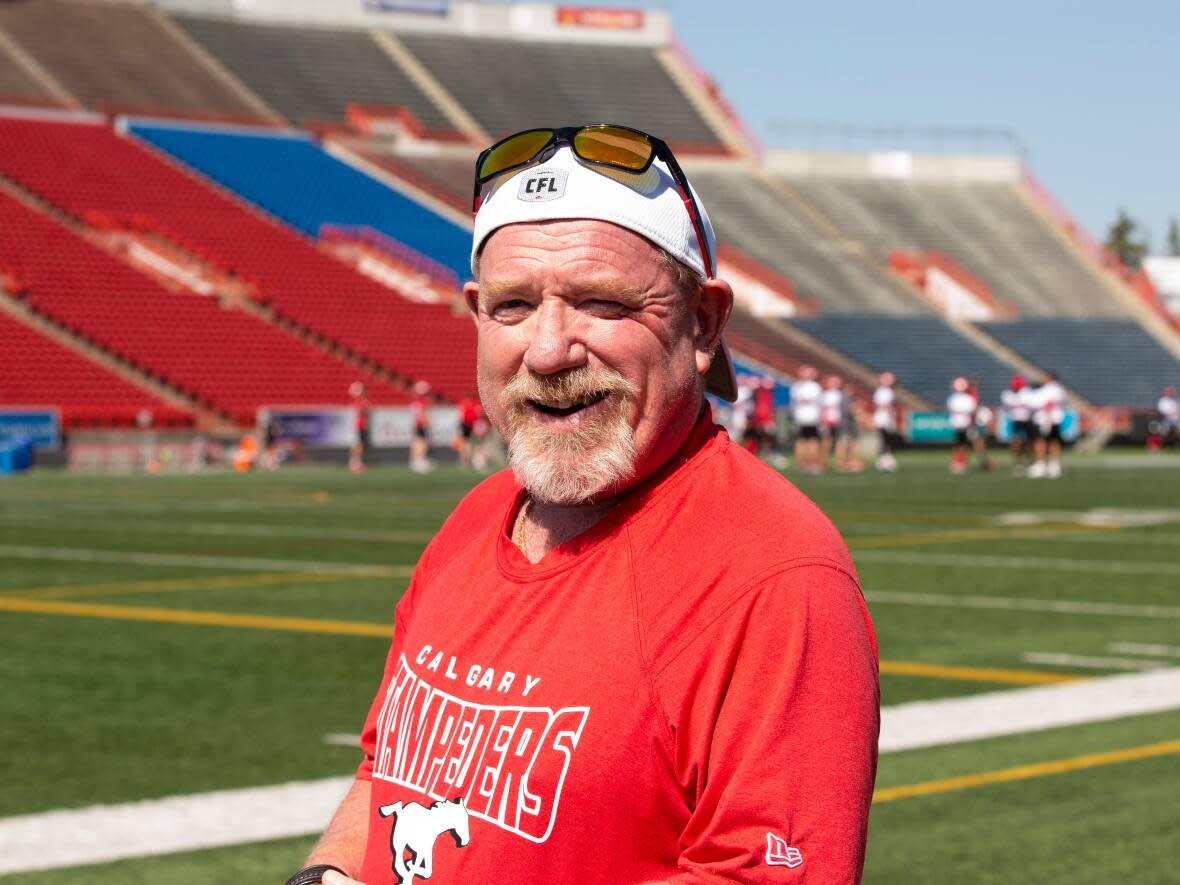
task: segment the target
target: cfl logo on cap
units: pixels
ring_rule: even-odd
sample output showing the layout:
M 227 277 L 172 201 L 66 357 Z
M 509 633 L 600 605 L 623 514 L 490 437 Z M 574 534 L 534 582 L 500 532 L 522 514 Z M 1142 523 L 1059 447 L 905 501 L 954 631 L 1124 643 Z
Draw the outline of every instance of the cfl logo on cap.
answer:
M 564 195 L 569 172 L 563 169 L 551 168 L 535 170 L 521 177 L 518 189 L 518 199 L 528 202 L 539 202 L 557 199 Z

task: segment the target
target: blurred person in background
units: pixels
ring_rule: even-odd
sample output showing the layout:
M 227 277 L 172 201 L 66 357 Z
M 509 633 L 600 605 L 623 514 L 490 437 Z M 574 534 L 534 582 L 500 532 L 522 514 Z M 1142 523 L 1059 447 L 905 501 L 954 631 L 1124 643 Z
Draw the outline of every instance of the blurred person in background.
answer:
M 898 413 L 895 389 L 896 378 L 893 372 L 884 372 L 879 376 L 878 385 L 873 394 L 873 425 L 879 435 L 879 451 L 875 464 L 877 470 L 885 472 L 895 472 L 898 466 L 893 451 L 894 437 L 899 428 Z
M 1009 424 L 1009 448 L 1011 464 L 1014 473 L 1021 476 L 1026 468 L 1026 462 L 1030 457 L 1034 437 L 1030 391 L 1023 376 L 1015 373 L 1011 378 L 1009 387 L 1001 393 L 1001 403 L 1004 416 Z
M 1034 442 L 1035 463 L 1029 468 L 1028 476 L 1032 478 L 1059 478 L 1062 474 L 1061 456 L 1062 446 L 1062 428 L 1065 418 L 1066 394 L 1053 371 L 1046 371 L 1039 386 L 1031 399 L 1034 411 L 1033 420 L 1037 427 L 1037 437 Z
M 966 472 L 968 464 L 968 456 L 974 445 L 975 425 L 975 417 L 978 406 L 978 399 L 972 395 L 970 381 L 965 377 L 959 376 L 952 381 L 951 392 L 946 403 L 950 426 L 954 434 L 951 452 L 950 471 L 959 475 Z
M 409 466 L 416 473 L 426 473 L 433 469 L 433 462 L 429 459 L 430 445 L 430 384 L 421 380 L 415 383 L 413 390 L 414 395 L 410 405 L 412 425 L 412 437 L 409 456 Z
M 350 471 L 355 473 L 364 472 L 367 468 L 366 460 L 370 445 L 370 414 L 371 406 L 365 386 L 360 380 L 350 384 L 349 393 L 354 413 L 354 439 L 351 445 L 348 465 Z
M 1168 386 L 1163 391 L 1157 403 L 1160 442 L 1161 446 L 1175 446 L 1180 445 L 1180 401 L 1177 397 L 1176 387 Z
M 456 436 L 453 442 L 453 447 L 458 455 L 460 467 L 471 467 L 473 453 L 475 429 L 482 413 L 482 409 L 477 398 L 473 392 L 467 392 L 458 404 L 458 416 L 459 420 Z
M 806 473 L 818 473 L 822 471 L 820 432 L 821 412 L 820 400 L 822 392 L 818 379 L 818 371 L 813 367 L 805 365 L 799 368 L 798 380 L 790 387 L 790 404 L 794 430 L 794 454 L 796 467 Z

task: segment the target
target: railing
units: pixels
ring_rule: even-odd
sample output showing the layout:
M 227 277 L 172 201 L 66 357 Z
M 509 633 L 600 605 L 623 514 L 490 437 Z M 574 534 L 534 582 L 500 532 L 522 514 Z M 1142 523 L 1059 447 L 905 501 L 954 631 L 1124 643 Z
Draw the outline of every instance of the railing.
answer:
M 461 281 L 453 270 L 381 232 L 364 225 L 345 225 L 325 224 L 320 227 L 319 238 L 322 243 L 361 244 L 372 249 L 414 273 L 426 277 L 434 288 L 453 293 L 459 290 Z

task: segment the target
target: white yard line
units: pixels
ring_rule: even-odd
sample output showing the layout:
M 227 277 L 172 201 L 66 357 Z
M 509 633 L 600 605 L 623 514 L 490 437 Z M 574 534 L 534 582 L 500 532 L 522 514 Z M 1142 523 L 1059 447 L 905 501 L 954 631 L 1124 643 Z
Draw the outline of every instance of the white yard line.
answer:
M 934 553 L 872 550 L 854 551 L 853 558 L 857 563 L 894 563 L 911 565 L 1063 571 L 1070 572 L 1180 576 L 1180 562 L 1157 562 L 1153 561 L 1006 556 L 982 554 Z M 1092 536 L 1085 535 L 1083 540 L 1090 541 Z
M 126 858 L 173 853 L 308 835 L 321 832 L 353 779 L 345 777 L 239 790 L 229 790 L 129 803 L 0 818 L 0 874 L 95 864 Z
M 1107 644 L 1106 650 L 1111 653 L 1163 657 L 1180 657 L 1180 646 L 1163 644 L 1132 642 L 1116 642 Z
M 1180 619 L 1180 607 L 1145 604 L 1132 604 L 1093 602 L 1078 600 L 1051 600 L 993 596 L 881 591 L 868 591 L 865 595 L 870 603 L 994 610 L 1031 611 L 1106 617 L 1153 618 Z
M 883 709 L 879 751 L 886 753 L 989 738 L 1160 712 L 1180 708 L 1180 667 L 1043 686 L 1035 686 L 955 698 L 913 702 Z
M 290 572 L 313 571 L 338 572 L 342 574 L 370 574 L 374 576 L 389 576 L 394 567 L 375 564 L 350 565 L 346 563 L 304 560 L 130 551 L 120 551 L 20 545 L 0 545 L 0 558 L 7 558 L 49 561 L 99 562 L 138 565 L 192 567 L 236 570 Z
M 1022 660 L 1028 663 L 1052 666 L 1071 667 L 1087 669 L 1136 671 L 1158 669 L 1167 666 L 1161 662 L 1127 657 L 1076 655 L 1067 653 L 1045 652 L 1027 652 L 1022 654 Z
M 309 835 L 320 832 L 352 780 L 346 777 L 239 790 L 229 790 L 123 804 L 0 818 L 0 874 L 101 863 L 124 858 L 164 854 Z M 1013 689 L 960 698 L 915 702 L 883 709 L 880 747 L 882 754 L 1146 714 L 1180 708 L 1180 668 L 1061 684 Z M 355 743 L 356 735 L 331 734 L 325 737 L 332 743 Z

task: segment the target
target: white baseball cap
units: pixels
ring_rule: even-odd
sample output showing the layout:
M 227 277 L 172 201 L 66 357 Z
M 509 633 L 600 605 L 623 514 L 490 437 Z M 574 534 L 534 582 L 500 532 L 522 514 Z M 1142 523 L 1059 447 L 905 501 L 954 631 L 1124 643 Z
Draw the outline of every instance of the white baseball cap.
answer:
M 593 219 L 609 222 L 634 231 L 669 253 L 703 280 L 708 276 L 700 242 L 678 186 L 663 161 L 657 158 L 643 174 L 581 163 L 568 146 L 562 145 L 544 162 L 502 175 L 485 185 L 485 195 L 475 218 L 471 260 L 474 273 L 476 259 L 488 237 L 497 229 L 510 224 L 571 219 Z M 737 384 L 728 350 L 722 342 L 705 377 L 707 391 L 730 402 L 736 400 Z M 693 195 L 701 216 L 701 226 L 711 266 L 715 267 L 716 243 L 714 229 L 695 189 Z

